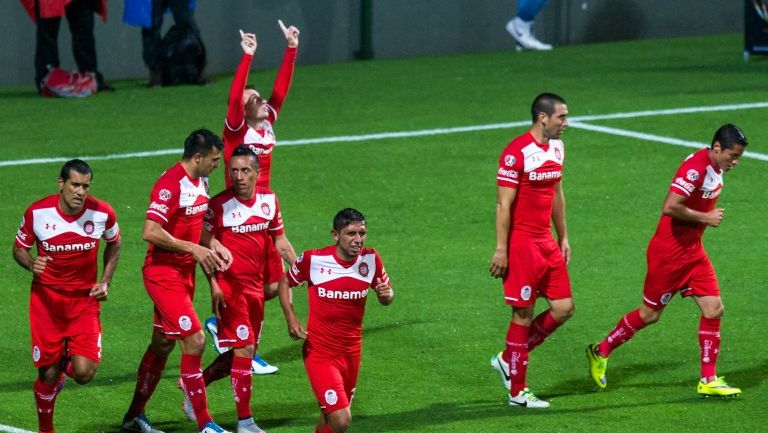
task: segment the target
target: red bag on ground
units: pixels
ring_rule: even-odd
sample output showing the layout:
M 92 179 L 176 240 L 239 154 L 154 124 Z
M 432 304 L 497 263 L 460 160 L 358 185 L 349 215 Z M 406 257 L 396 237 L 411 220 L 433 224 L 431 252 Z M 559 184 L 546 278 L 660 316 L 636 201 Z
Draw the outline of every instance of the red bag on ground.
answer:
M 96 93 L 98 88 L 95 74 L 91 73 L 82 73 L 66 71 L 60 68 L 52 68 L 41 82 L 41 95 L 49 97 L 75 97 L 80 98 L 90 96 Z

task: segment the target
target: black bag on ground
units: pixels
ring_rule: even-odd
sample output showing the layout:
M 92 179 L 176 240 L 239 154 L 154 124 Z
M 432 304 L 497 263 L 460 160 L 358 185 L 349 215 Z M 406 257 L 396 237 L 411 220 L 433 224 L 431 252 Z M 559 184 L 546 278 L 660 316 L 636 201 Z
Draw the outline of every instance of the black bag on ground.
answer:
M 206 50 L 198 32 L 192 28 L 173 25 L 163 38 L 161 46 L 161 76 L 163 85 L 196 84 L 204 84 L 208 82 L 204 74 L 204 69 L 206 65 Z

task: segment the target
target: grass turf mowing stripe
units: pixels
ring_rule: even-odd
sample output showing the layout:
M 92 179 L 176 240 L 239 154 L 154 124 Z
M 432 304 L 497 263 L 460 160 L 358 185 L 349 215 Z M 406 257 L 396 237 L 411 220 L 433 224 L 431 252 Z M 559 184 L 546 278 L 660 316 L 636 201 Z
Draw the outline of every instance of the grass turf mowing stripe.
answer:
M 600 115 L 578 116 L 570 118 L 571 126 L 578 128 L 652 141 L 689 147 L 702 147 L 700 143 L 642 133 L 634 133 L 630 131 L 614 128 L 602 127 L 580 123 L 584 121 L 619 119 L 654 116 L 661 116 L 692 113 L 727 111 L 756 108 L 768 108 L 768 102 L 751 103 L 693 107 L 681 107 L 681 108 L 612 113 Z M 531 121 L 517 121 L 491 124 L 409 131 L 399 131 L 357 135 L 326 137 L 279 141 L 280 146 L 348 142 L 354 142 L 383 139 L 416 137 L 512 128 L 529 125 Z M 147 157 L 179 153 L 182 149 L 161 149 L 163 150 L 92 156 L 80 156 L 81 159 L 92 161 Z M 0 161 L 0 167 L 64 162 L 73 159 L 68 157 L 55 157 Z M 768 155 L 750 152 L 745 152 L 745 157 L 768 161 Z

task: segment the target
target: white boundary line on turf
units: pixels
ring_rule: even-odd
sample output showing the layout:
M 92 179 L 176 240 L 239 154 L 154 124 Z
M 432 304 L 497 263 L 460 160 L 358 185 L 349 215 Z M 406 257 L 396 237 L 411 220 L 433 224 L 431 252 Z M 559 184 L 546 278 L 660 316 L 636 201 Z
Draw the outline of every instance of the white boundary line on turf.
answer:
M 34 432 L 30 431 L 13 427 L 12 426 L 4 425 L 0 424 L 0 432 L 15 433 L 36 433 Z
M 587 124 L 579 122 L 570 122 L 569 127 L 620 136 L 633 138 L 648 141 L 673 145 L 699 149 L 710 146 L 709 143 L 698 142 L 678 139 L 674 138 L 616 128 Z M 753 152 L 745 151 L 743 157 L 761 160 L 768 161 L 768 155 Z
M 415 137 L 511 128 L 530 125 L 530 121 L 518 121 L 502 123 L 409 131 L 402 131 L 357 135 L 326 137 L 280 141 L 279 146 L 347 142 L 356 142 L 382 139 Z M 692 107 L 685 107 L 670 109 L 652 110 L 571 117 L 571 124 L 578 124 L 583 129 L 588 129 L 587 126 L 595 128 L 603 128 L 579 123 L 584 121 L 605 120 L 705 112 L 728 111 L 757 108 L 768 108 L 768 102 Z M 96 156 L 82 156 L 79 158 L 91 161 L 147 157 L 181 153 L 181 149 L 164 149 L 160 150 Z M 16 160 L 0 161 L 0 167 L 30 165 L 69 161 L 70 157 L 55 157 L 53 158 L 40 158 Z M 651 134 L 636 133 L 645 137 L 626 135 L 624 136 L 670 144 L 674 139 L 679 142 L 694 143 L 667 137 L 655 136 Z M 745 152 L 745 156 L 758 159 L 765 160 L 768 156 L 750 152 Z M 630 131 L 606 127 L 606 131 L 593 130 L 597 132 L 607 132 L 607 130 L 624 131 L 627 135 Z M 695 143 L 697 147 L 701 147 L 701 143 Z M 656 137 L 660 140 L 651 138 Z

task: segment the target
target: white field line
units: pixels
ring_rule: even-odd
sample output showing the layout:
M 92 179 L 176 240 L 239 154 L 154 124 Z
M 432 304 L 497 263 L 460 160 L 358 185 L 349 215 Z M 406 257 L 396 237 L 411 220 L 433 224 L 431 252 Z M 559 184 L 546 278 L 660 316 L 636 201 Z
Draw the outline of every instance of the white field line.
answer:
M 411 131 L 400 131 L 358 135 L 313 138 L 292 140 L 284 140 L 279 142 L 279 146 L 365 141 L 394 138 L 404 138 L 501 129 L 505 129 L 529 125 L 530 121 L 521 121 L 447 128 L 430 129 Z M 587 129 L 582 122 L 587 121 L 617 119 L 705 112 L 728 111 L 758 108 L 768 108 L 768 102 L 678 108 L 670 109 L 654 110 L 571 117 L 572 124 L 580 124 L 583 129 Z M 96 156 L 81 156 L 80 158 L 88 161 L 109 160 L 148 157 L 172 154 L 181 154 L 181 149 L 161 149 L 161 150 L 115 154 Z M 0 167 L 29 165 L 64 162 L 72 157 L 54 157 L 0 161 Z M 766 155 L 745 152 L 745 156 L 761 159 Z M 660 137 L 667 141 L 657 141 L 662 143 L 673 144 L 667 142 L 675 139 Z M 650 133 L 647 137 L 654 137 Z M 700 148 L 700 143 L 695 145 Z
M 36 433 L 34 432 L 30 431 L 13 427 L 12 426 L 4 425 L 0 424 L 0 432 L 15 433 Z
M 697 142 L 668 137 L 616 128 L 587 124 L 580 122 L 570 122 L 569 127 L 620 136 L 638 139 L 641 140 L 654 142 L 699 149 L 710 146 L 710 143 Z M 761 160 L 768 161 L 768 155 L 753 152 L 745 151 L 743 157 Z

